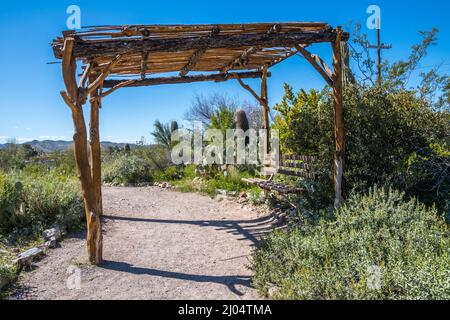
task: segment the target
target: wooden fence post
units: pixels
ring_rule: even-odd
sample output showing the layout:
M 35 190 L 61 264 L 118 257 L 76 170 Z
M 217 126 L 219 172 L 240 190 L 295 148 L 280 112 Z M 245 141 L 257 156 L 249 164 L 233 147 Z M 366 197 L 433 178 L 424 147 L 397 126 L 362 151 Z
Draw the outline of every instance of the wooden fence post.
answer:
M 333 66 L 334 70 L 333 75 L 333 95 L 334 117 L 335 150 L 333 179 L 335 194 L 335 207 L 339 207 L 343 201 L 343 180 L 345 151 L 345 139 L 344 120 L 342 82 L 342 56 L 341 49 L 342 29 L 338 26 L 336 29 L 336 40 L 332 42 L 333 56 Z
M 262 69 L 261 86 L 261 100 L 263 104 L 262 106 L 263 108 L 264 128 L 266 131 L 265 141 L 264 142 L 265 154 L 269 154 L 270 150 L 270 145 L 269 124 L 269 106 L 267 88 L 267 82 L 268 66 L 264 65 Z

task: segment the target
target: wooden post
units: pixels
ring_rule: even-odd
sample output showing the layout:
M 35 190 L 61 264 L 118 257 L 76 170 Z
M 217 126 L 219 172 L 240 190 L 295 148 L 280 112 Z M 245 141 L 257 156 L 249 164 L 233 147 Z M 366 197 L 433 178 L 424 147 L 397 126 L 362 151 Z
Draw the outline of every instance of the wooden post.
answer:
M 93 183 L 93 190 L 99 213 L 101 215 L 103 210 L 102 206 L 101 177 L 101 150 L 99 128 L 99 117 L 100 99 L 98 99 L 99 93 L 99 89 L 96 89 L 91 95 L 90 118 L 90 147 L 91 167 L 91 171 Z M 92 83 L 97 77 L 91 76 L 89 82 Z
M 342 188 L 343 182 L 344 162 L 345 154 L 345 142 L 344 119 L 343 105 L 342 78 L 342 60 L 341 49 L 342 29 L 339 27 L 336 28 L 336 40 L 332 42 L 333 56 L 333 66 L 334 70 L 333 75 L 333 95 L 334 117 L 335 147 L 334 166 L 333 179 L 335 194 L 335 207 L 339 207 L 343 201 L 343 192 Z
M 261 86 L 261 100 L 263 104 L 262 107 L 263 107 L 264 127 L 265 131 L 266 130 L 265 142 L 264 148 L 265 146 L 265 154 L 269 154 L 270 150 L 270 146 L 269 125 L 269 107 L 267 89 L 267 82 L 268 66 L 264 65 L 262 69 Z
M 86 126 L 83 111 L 83 105 L 85 102 L 85 89 L 77 86 L 76 79 L 76 62 L 72 55 L 72 51 L 74 40 L 73 38 L 66 38 L 63 59 L 63 75 L 66 86 L 67 92 L 61 92 L 62 96 L 72 112 L 72 116 L 75 132 L 73 137 L 75 157 L 83 197 L 87 224 L 87 245 L 89 260 L 92 264 L 98 264 L 102 262 L 102 240 L 100 216 L 99 208 L 96 199 L 91 168 L 89 161 L 87 139 L 88 141 Z

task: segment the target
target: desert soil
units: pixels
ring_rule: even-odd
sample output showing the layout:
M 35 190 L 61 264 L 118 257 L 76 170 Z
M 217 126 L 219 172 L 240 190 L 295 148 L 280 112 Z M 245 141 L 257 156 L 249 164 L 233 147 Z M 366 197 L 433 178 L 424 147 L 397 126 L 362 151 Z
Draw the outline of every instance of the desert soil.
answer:
M 87 262 L 84 236 L 80 235 L 66 238 L 59 248 L 49 251 L 47 256 L 37 263 L 32 271 L 22 273 L 15 288 L 13 299 L 260 299 L 257 293 L 251 286 L 251 272 L 248 268 L 251 255 L 260 238 L 270 230 L 273 220 L 268 213 L 227 200 L 218 201 L 202 195 L 181 193 L 153 187 L 131 188 L 108 187 L 103 189 L 105 219 L 104 228 L 104 263 L 98 266 L 90 266 Z M 81 274 L 79 286 L 76 280 L 76 274 Z

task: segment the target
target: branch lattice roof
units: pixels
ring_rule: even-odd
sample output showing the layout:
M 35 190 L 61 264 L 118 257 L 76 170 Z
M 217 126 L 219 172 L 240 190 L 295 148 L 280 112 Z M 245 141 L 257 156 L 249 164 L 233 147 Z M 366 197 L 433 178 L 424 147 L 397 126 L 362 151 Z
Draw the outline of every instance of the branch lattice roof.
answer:
M 52 45 L 56 58 L 62 58 L 65 38 L 74 38 L 73 57 L 93 66 L 92 72 L 101 73 L 115 59 L 119 59 L 110 70 L 110 76 L 139 76 L 143 79 L 148 75 L 161 73 L 178 72 L 182 78 L 190 72 L 218 72 L 225 75 L 228 71 L 259 71 L 263 66 L 270 67 L 288 58 L 297 52 L 296 47 L 301 46 L 305 47 L 313 43 L 332 42 L 336 39 L 336 31 L 326 23 L 316 22 L 293 22 L 287 23 L 218 24 L 210 25 L 149 25 L 107 26 L 87 28 L 77 31 L 65 31 L 62 36 L 54 40 Z M 343 33 L 343 41 L 348 40 L 348 33 Z

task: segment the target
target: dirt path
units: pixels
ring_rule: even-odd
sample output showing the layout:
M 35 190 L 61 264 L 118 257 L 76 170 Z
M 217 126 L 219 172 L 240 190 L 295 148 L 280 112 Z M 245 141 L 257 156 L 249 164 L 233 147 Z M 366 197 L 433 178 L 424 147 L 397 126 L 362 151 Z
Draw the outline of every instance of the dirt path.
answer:
M 103 188 L 105 217 L 104 254 L 105 263 L 97 267 L 89 266 L 86 262 L 85 240 L 81 237 L 68 239 L 62 242 L 61 248 L 50 251 L 48 256 L 38 263 L 36 270 L 21 274 L 17 287 L 16 298 L 25 299 L 257 299 L 258 295 L 250 286 L 249 258 L 259 236 L 268 231 L 272 220 L 268 215 L 244 208 L 239 204 L 225 200 L 220 202 L 198 194 L 186 194 L 150 187 L 146 188 Z M 78 289 L 69 289 L 67 285 L 69 277 L 69 287 L 76 287 L 75 276 L 79 269 L 81 273 L 81 284 Z M 67 274 L 69 267 L 73 275 Z

